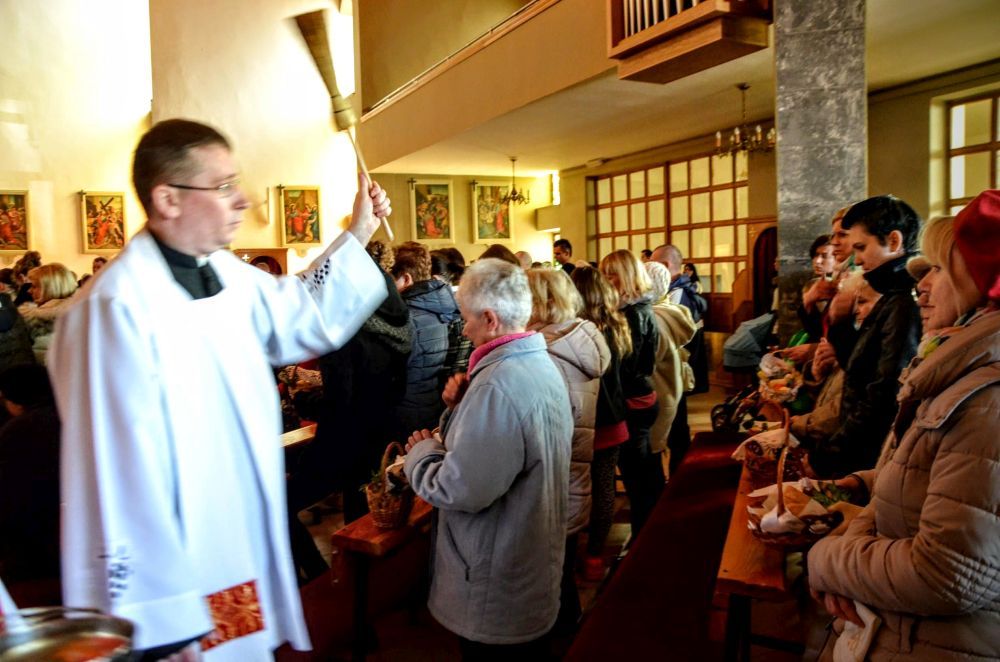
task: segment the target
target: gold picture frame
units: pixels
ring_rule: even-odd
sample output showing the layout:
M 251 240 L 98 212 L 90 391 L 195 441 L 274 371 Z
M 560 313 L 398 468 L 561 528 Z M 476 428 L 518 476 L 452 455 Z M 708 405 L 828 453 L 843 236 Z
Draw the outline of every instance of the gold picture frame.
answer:
M 281 223 L 281 246 L 313 246 L 322 244 L 320 190 L 318 186 L 287 186 L 279 185 L 279 204 Z
M 510 189 L 510 183 L 498 181 L 490 182 L 478 182 L 473 182 L 473 198 L 472 205 L 473 233 L 474 243 L 492 243 L 513 244 L 513 231 L 511 223 L 509 203 L 502 202 L 502 198 L 506 196 Z
M 83 252 L 87 254 L 115 254 L 125 246 L 125 196 L 123 192 L 102 192 L 80 191 L 80 200 Z
M 19 255 L 30 249 L 30 233 L 27 210 L 28 206 L 28 190 L 0 190 L 0 255 Z
M 433 179 L 415 179 L 410 181 L 410 205 L 411 235 L 414 241 L 429 244 L 454 244 L 454 220 L 452 184 L 451 180 Z

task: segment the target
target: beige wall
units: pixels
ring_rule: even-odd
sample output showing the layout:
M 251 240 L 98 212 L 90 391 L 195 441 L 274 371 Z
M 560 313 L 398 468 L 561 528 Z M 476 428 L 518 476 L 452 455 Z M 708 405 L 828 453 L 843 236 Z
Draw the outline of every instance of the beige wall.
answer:
M 106 0 L 84 4 L 73 0 L 0 3 L 0 22 L 8 28 L 1 70 L 4 88 L 0 97 L 0 151 L 0 189 L 29 190 L 30 248 L 40 250 L 45 261 L 62 261 L 79 274 L 89 272 L 92 256 L 82 253 L 79 189 L 126 192 L 126 232 L 133 235 L 145 221 L 130 184 L 131 155 L 139 138 L 153 120 L 184 116 L 216 125 L 232 140 L 251 203 L 233 247 L 275 247 L 281 242 L 276 187 L 280 184 L 320 185 L 324 241 L 339 233 L 342 219 L 349 214 L 356 186 L 354 155 L 347 137 L 332 130 L 328 95 L 290 18 L 298 13 L 331 6 L 322 0 L 150 0 Z M 339 81 L 345 93 L 353 91 L 353 18 L 331 10 L 327 15 Z M 289 254 L 290 269 L 301 269 L 320 248 Z M 0 265 L 9 265 L 17 256 L 0 256 Z M 220 26 L 237 38 L 220 39 Z
M 330 2 L 312 0 L 150 0 L 150 20 L 152 28 L 153 120 L 182 116 L 216 125 L 232 140 L 241 168 L 242 184 L 253 205 L 244 216 L 244 223 L 234 241 L 233 248 L 278 247 L 281 238 L 277 185 L 319 185 L 323 244 L 341 232 L 343 218 L 349 214 L 357 185 L 355 158 L 347 135 L 333 131 L 329 97 L 292 19 L 297 14 L 321 8 L 327 9 L 328 29 L 339 86 L 345 95 L 353 91 L 353 19 L 330 9 Z M 288 255 L 290 271 L 300 270 L 320 251 L 319 247 Z M 225 38 L 220 38 L 220 26 L 225 26 Z
M 0 25 L 4 25 L 4 52 L 0 64 L 0 155 L 0 189 L 28 190 L 29 248 L 39 251 L 46 262 L 62 262 L 79 275 L 90 272 L 92 256 L 83 254 L 80 190 L 125 192 L 126 232 L 132 235 L 144 222 L 139 203 L 132 192 L 129 175 L 132 149 L 147 126 L 151 95 L 148 12 L 146 3 L 133 0 L 106 0 L 102 2 L 80 2 L 76 0 L 47 0 L 43 2 L 9 1 L 0 3 Z M 9 266 L 19 255 L 0 255 L 0 265 Z
M 362 118 L 359 134 L 371 167 L 376 168 L 554 93 L 607 71 L 615 65 L 606 54 L 605 3 L 595 0 L 561 0 L 451 67 L 402 98 Z
M 413 239 L 409 178 L 422 179 L 450 180 L 452 185 L 455 243 L 446 245 L 456 247 L 468 261 L 476 259 L 490 243 L 475 243 L 472 216 L 472 181 L 509 183 L 510 179 L 480 176 L 443 176 L 420 174 L 380 174 L 376 177 L 393 200 L 393 212 L 391 222 L 397 243 Z M 530 192 L 531 203 L 511 208 L 513 240 L 506 244 L 512 251 L 526 250 L 536 261 L 552 260 L 553 233 L 535 231 L 535 209 L 550 204 L 550 186 L 547 178 L 518 178 L 516 183 L 519 188 L 527 187 Z M 384 233 L 380 230 L 375 238 L 385 239 Z
M 40 250 L 45 261 L 62 261 L 81 274 L 89 271 L 91 256 L 82 253 L 79 189 L 125 191 L 128 235 L 140 228 L 144 217 L 129 184 L 131 152 L 150 120 L 180 115 L 214 123 L 233 139 L 248 193 L 254 202 L 234 247 L 275 247 L 280 241 L 276 185 L 314 184 L 322 187 L 323 230 L 330 239 L 349 210 L 355 187 L 353 154 L 346 136 L 332 131 L 327 95 L 290 18 L 299 12 L 331 6 L 326 0 L 108 0 L 84 4 L 73 0 L 0 2 L 0 23 L 8 28 L 0 74 L 5 86 L 0 94 L 0 189 L 29 190 L 30 248 Z M 439 118 L 445 134 L 477 119 L 469 113 L 495 116 L 609 66 L 603 52 L 603 14 L 588 0 L 563 0 L 483 53 L 467 67 L 414 99 L 419 118 L 399 125 L 409 134 Z M 944 98 L 1000 83 L 1000 63 L 994 62 L 870 96 L 870 193 L 892 192 L 911 202 L 922 214 L 939 213 L 943 181 L 938 122 Z M 555 211 L 563 235 L 575 244 L 578 258 L 586 254 L 584 178 L 711 151 L 711 137 L 707 137 L 614 159 L 595 169 L 578 168 L 562 172 L 562 204 Z M 541 260 L 550 256 L 552 233 L 534 231 L 534 208 L 548 203 L 548 181 L 531 182 L 533 205 L 514 210 L 515 249 L 525 249 Z M 328 11 L 340 89 L 347 95 L 354 87 L 353 18 Z M 752 159 L 750 171 L 750 214 L 755 217 L 775 214 L 773 156 Z M 471 258 L 483 249 L 471 242 L 470 174 L 453 179 L 458 247 Z M 381 175 L 395 202 L 393 222 L 400 240 L 410 237 L 408 174 Z M 506 90 L 480 78 L 487 65 L 500 72 L 511 61 L 545 63 L 542 78 L 526 74 Z M 562 11 L 575 15 L 576 52 L 565 32 L 552 32 L 552 23 L 565 23 Z M 474 80 L 493 86 L 492 104 L 482 104 L 482 94 L 460 94 Z M 385 135 L 395 151 L 413 148 L 405 136 Z M 293 269 L 301 268 L 315 250 L 289 258 Z M 221 25 L 238 38 L 219 38 Z M 0 256 L 0 266 L 9 265 L 16 256 Z M 384 139 L 371 134 L 373 146 Z M 416 142 L 435 139 L 423 134 Z
M 873 94 L 869 101 L 869 194 L 874 195 L 892 193 L 907 201 L 924 217 L 945 213 L 944 204 L 944 104 L 946 99 L 973 94 L 983 89 L 1000 85 L 1000 62 L 994 62 Z
M 355 0 L 355 8 L 362 34 L 359 59 L 362 103 L 365 108 L 370 108 L 380 100 L 421 73 L 482 35 L 526 4 L 529 0 L 435 0 L 431 2 L 414 2 L 410 0 Z

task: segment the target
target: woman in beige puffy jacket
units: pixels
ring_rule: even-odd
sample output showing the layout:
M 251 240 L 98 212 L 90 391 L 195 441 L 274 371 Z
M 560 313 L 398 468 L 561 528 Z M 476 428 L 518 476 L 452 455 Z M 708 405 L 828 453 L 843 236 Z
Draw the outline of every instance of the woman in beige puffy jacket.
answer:
M 667 449 L 671 428 L 678 411 L 678 405 L 685 392 L 693 389 L 695 385 L 695 376 L 688 362 L 689 352 L 685 347 L 694 337 L 697 327 L 688 308 L 682 305 L 671 303 L 668 298 L 671 275 L 667 267 L 657 262 L 650 261 L 643 264 L 653 286 L 653 311 L 659 333 L 659 342 L 656 349 L 654 370 L 652 378 L 660 409 L 650 431 L 650 449 L 653 454 L 660 455 Z M 669 459 L 669 470 L 672 475 L 690 446 L 690 438 L 683 448 L 672 447 Z
M 814 596 L 837 618 L 822 658 L 831 659 L 836 645 L 846 646 L 845 621 L 859 623 L 858 604 L 870 609 L 881 619 L 863 659 L 931 661 L 1000 659 L 1000 305 L 1000 192 L 986 191 L 954 219 L 935 219 L 925 230 L 922 249 L 933 267 L 920 283 L 921 313 L 926 334 L 915 359 L 903 374 L 899 412 L 874 472 L 862 472 L 858 486 L 871 488 L 871 502 L 842 535 L 820 540 L 808 554 L 809 583 Z
M 570 469 L 566 555 L 563 570 L 560 613 L 557 628 L 572 629 L 580 615 L 580 606 L 574 578 L 577 535 L 588 523 L 591 509 L 591 462 L 593 458 L 595 418 L 600 377 L 608 367 L 612 356 L 603 335 L 592 322 L 578 318 L 583 301 L 568 275 L 563 270 L 531 269 L 526 272 L 532 297 L 532 312 L 527 328 L 538 332 L 544 336 L 550 356 L 567 385 L 574 423 Z

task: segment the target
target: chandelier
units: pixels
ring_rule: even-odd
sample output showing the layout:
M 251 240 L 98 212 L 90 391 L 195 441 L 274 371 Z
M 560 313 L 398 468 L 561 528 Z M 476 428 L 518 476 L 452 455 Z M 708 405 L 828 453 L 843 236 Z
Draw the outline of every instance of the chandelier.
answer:
M 760 123 L 752 127 L 747 123 L 746 93 L 750 85 L 744 82 L 735 86 L 740 90 L 742 107 L 741 123 L 727 132 L 728 136 L 728 144 L 724 145 L 722 130 L 715 133 L 716 152 L 718 156 L 732 156 L 739 152 L 768 152 L 773 150 L 776 142 L 776 133 L 773 127 L 769 129 L 765 135 Z
M 516 157 L 510 157 L 512 168 L 512 174 L 510 190 L 506 195 L 501 198 L 501 204 L 526 204 L 530 202 L 530 191 L 526 196 L 524 190 L 519 191 L 515 185 L 515 167 Z

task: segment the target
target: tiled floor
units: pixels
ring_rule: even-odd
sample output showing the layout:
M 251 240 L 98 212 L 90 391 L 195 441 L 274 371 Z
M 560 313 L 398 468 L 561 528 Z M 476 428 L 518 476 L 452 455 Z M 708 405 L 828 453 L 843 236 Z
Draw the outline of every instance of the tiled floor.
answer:
M 445 662 L 459 659 L 453 636 L 437 625 L 425 610 L 414 618 L 404 611 L 392 613 L 378 619 L 375 625 L 380 644 L 379 650 L 367 656 L 370 662 L 385 661 L 401 662 L 435 660 Z M 326 558 L 330 557 L 330 534 L 343 525 L 343 514 L 331 500 L 317 511 L 319 516 L 314 524 L 312 514 L 305 510 L 300 516 L 309 528 L 320 550 Z M 613 567 L 630 535 L 627 500 L 621 494 L 616 501 L 616 516 L 607 543 L 604 556 Z M 710 429 L 710 409 L 724 399 L 725 395 L 721 388 L 714 388 L 708 393 L 694 396 L 689 399 L 689 423 L 693 434 Z M 792 613 L 786 605 L 777 609 L 766 606 L 755 612 L 755 628 L 759 627 L 766 632 L 768 623 L 781 623 L 797 617 L 793 605 Z M 606 579 L 600 582 L 588 582 L 578 575 L 577 581 L 584 612 L 594 604 Z M 753 659 L 780 662 L 799 658 L 787 654 L 755 649 Z M 345 660 L 349 654 L 345 647 L 343 653 Z M 765 623 L 756 624 L 761 618 Z

